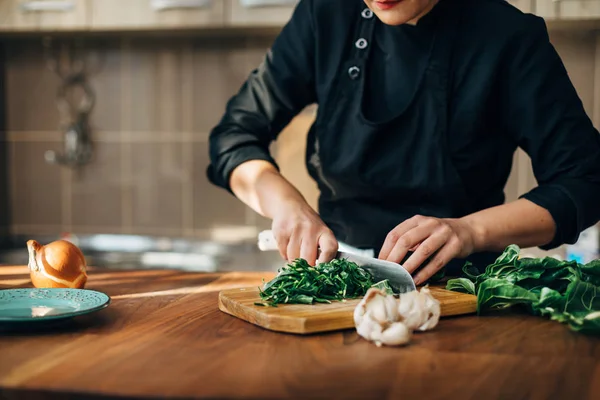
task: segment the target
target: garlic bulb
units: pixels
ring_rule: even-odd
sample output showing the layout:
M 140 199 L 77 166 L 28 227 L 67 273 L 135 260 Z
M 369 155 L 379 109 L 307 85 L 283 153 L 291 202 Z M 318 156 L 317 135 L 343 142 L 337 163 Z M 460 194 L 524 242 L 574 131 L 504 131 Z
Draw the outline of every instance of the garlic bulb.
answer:
M 354 320 L 357 332 L 361 337 L 373 342 L 378 346 L 384 345 L 395 346 L 409 343 L 413 330 L 423 331 L 432 329 L 437 325 L 440 315 L 440 305 L 427 288 L 403 294 L 397 300 L 393 295 L 389 295 L 377 288 L 370 288 L 354 310 Z
M 59 240 L 43 246 L 34 240 L 29 240 L 27 244 L 29 255 L 29 264 L 30 274 L 33 285 L 37 288 L 84 288 L 87 280 L 86 265 L 85 257 L 79 248 L 73 244 L 67 241 Z
M 377 346 L 386 345 L 400 345 L 408 343 L 410 339 L 410 332 L 406 326 L 401 322 L 399 322 L 399 318 L 396 300 L 393 296 L 386 295 L 382 290 L 375 288 L 370 288 L 364 297 L 354 311 L 354 320 L 358 334 L 368 340 L 375 342 Z
M 376 322 L 383 324 L 396 321 L 397 319 L 397 305 L 394 298 L 391 296 L 386 296 L 385 292 L 376 288 L 370 288 L 358 306 L 355 308 L 354 315 L 355 322 L 359 323 L 369 311 L 372 319 Z
M 379 344 L 375 343 L 379 346 L 383 344 L 391 346 L 395 346 L 408 344 L 412 335 L 412 333 L 408 327 L 404 323 L 400 322 L 397 322 L 390 325 L 386 330 L 382 332 L 381 337 Z
M 434 328 L 437 324 L 439 320 L 441 312 L 439 301 L 434 298 L 428 288 L 424 287 L 420 291 L 414 291 L 402 294 L 398 301 L 398 312 L 402 318 L 403 322 L 412 330 L 416 330 L 425 331 Z

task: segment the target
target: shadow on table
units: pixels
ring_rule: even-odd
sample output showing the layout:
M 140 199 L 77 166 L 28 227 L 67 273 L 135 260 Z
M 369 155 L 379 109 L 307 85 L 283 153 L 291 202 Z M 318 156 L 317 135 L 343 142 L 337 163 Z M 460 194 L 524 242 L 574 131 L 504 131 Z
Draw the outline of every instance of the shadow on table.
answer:
M 29 400 L 44 399 L 59 399 L 63 400 L 78 399 L 96 400 L 105 399 L 115 400 L 126 399 L 152 399 L 152 397 L 121 396 L 117 395 L 111 395 L 92 393 L 62 392 L 47 390 L 12 389 L 8 388 L 0 388 L 0 399 L 5 400 L 20 400 L 25 399 Z M 175 400 L 184 399 L 182 398 L 178 398 Z
M 46 321 L 37 321 L 13 323 L 0 323 L 0 337 L 13 336 L 31 336 L 50 335 L 80 333 L 91 333 L 102 329 L 111 324 L 115 319 L 113 315 L 114 311 L 109 308 L 87 315 L 83 315 L 64 320 Z
M 73 399 L 100 400 L 108 399 L 113 400 L 120 400 L 159 399 L 166 398 L 163 396 L 129 396 L 83 392 L 71 392 L 63 391 L 63 392 L 48 390 L 38 390 L 20 389 L 4 388 L 0 387 L 0 399 L 5 400 L 20 400 L 25 399 L 30 400 L 45 399 L 43 400 L 52 399 L 68 400 Z M 188 397 L 170 396 L 167 398 L 174 400 L 180 400 L 193 399 L 193 397 Z M 248 400 L 254 400 L 253 398 L 249 397 Z M 223 397 L 214 397 L 218 399 Z

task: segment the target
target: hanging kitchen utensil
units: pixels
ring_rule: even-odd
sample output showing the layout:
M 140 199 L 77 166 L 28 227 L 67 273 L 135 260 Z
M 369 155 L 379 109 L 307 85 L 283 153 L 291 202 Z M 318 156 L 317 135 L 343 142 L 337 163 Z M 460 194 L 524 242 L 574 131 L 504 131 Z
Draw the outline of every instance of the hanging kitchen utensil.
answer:
M 59 154 L 51 149 L 44 154 L 47 162 L 74 168 L 87 164 L 91 161 L 93 153 L 89 116 L 95 103 L 95 94 L 88 80 L 88 75 L 93 69 L 94 63 L 87 58 L 81 41 L 77 41 L 73 44 L 62 43 L 60 49 L 53 47 L 51 39 L 45 37 L 44 44 L 48 68 L 52 71 L 62 80 L 57 92 L 57 106 L 60 116 L 60 127 L 64 134 L 63 152 Z

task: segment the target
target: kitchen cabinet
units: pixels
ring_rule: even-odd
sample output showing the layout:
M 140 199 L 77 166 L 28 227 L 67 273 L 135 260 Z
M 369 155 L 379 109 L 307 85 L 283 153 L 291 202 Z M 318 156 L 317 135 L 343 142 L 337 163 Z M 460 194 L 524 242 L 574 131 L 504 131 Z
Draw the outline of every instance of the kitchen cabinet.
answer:
M 89 23 L 89 12 L 87 0 L 0 0 L 0 30 L 5 31 L 48 31 L 71 30 L 79 30 L 86 29 Z
M 507 0 L 508 2 L 523 12 L 528 13 L 534 13 L 535 9 L 535 1 L 537 0 Z M 551 0 L 545 0 L 543 1 L 551 2 Z
M 230 13 L 228 20 L 228 24 L 232 26 L 243 26 L 280 27 L 286 24 L 291 17 L 294 10 L 299 0 L 231 0 Z
M 220 0 L 96 0 L 91 0 L 91 30 L 127 30 L 164 29 L 168 28 L 179 29 L 202 27 L 220 27 L 224 25 L 225 11 L 225 1 Z
M 547 19 L 578 20 L 594 19 L 600 17 L 600 0 L 537 0 L 536 7 L 536 14 Z

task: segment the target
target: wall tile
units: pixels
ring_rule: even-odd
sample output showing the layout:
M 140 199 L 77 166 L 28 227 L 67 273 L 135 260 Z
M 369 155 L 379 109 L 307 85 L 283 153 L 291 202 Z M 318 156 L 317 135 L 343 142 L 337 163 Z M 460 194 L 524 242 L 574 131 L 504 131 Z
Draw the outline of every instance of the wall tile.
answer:
M 96 142 L 95 147 L 94 160 L 80 170 L 73 173 L 72 182 L 72 217 L 73 231 L 81 231 L 84 226 L 103 228 L 103 231 L 117 231 L 121 229 L 122 211 L 122 192 L 125 188 L 126 183 L 122 177 L 122 156 L 120 144 Z
M 59 115 L 55 100 L 59 82 L 59 78 L 46 68 L 42 47 L 38 41 L 17 41 L 8 43 L 6 47 L 6 58 L 11 61 L 6 66 L 7 114 L 7 130 L 12 131 L 55 131 L 59 129 Z
M 97 99 L 91 122 L 96 137 L 96 160 L 77 174 L 63 188 L 64 169 L 46 164 L 42 154 L 49 149 L 60 150 L 61 143 L 39 134 L 9 145 L 10 187 L 15 188 L 10 194 L 13 222 L 18 227 L 37 225 L 47 230 L 59 229 L 61 222 L 71 223 L 77 232 L 122 232 L 123 215 L 131 215 L 131 233 L 164 232 L 170 235 L 228 225 L 270 227 L 270 221 L 259 216 L 231 195 L 209 183 L 205 174 L 208 163 L 207 145 L 203 139 L 223 115 L 227 101 L 235 94 L 253 69 L 259 66 L 274 38 L 147 38 L 116 38 L 90 44 L 91 48 L 101 52 L 102 68 L 91 80 Z M 20 39 L 8 42 L 4 53 L 8 61 L 5 73 L 7 128 L 18 141 L 22 131 L 58 131 L 59 116 L 55 101 L 59 80 L 46 66 L 40 40 Z M 594 106 L 593 80 L 595 64 L 595 40 L 593 35 L 551 32 L 552 40 L 562 58 L 590 116 Z M 283 171 L 307 196 L 311 205 L 316 206 L 316 194 L 313 182 L 307 177 L 303 162 L 304 139 L 309 119 L 299 118 L 282 133 L 278 157 Z M 509 201 L 535 185 L 528 156 L 518 151 L 506 191 Z M 117 141 L 134 139 L 134 143 L 122 145 Z M 113 132 L 113 136 L 100 136 L 105 131 Z M 129 154 L 122 151 L 125 147 L 133 149 Z M 70 215 L 63 214 L 71 203 Z M 129 178 L 122 174 L 131 170 Z M 67 199 L 60 196 L 71 193 Z
M 235 63 L 228 58 L 229 54 L 242 51 L 238 48 L 231 48 L 225 44 L 220 48 L 212 47 L 205 43 L 199 44 L 195 42 L 193 61 L 193 83 L 194 87 L 193 98 L 194 115 L 193 126 L 194 133 L 205 135 L 214 127 L 223 115 L 227 101 L 236 91 L 242 81 L 232 73 Z
M 551 41 L 559 54 L 568 72 L 573 84 L 579 95 L 584 105 L 586 111 L 591 118 L 593 113 L 594 93 L 594 85 L 589 83 L 593 80 L 594 75 L 596 43 L 596 36 L 591 32 L 563 32 L 551 31 Z
M 267 51 L 270 40 L 258 40 L 250 42 L 248 40 L 214 39 L 209 40 L 205 39 L 194 42 L 194 103 L 195 110 L 194 132 L 207 133 L 218 123 L 225 111 L 226 105 L 230 98 L 238 92 L 244 82 L 253 70 L 258 67 Z
M 216 187 L 210 183 L 206 177 L 206 169 L 209 163 L 207 143 L 201 142 L 195 142 L 193 145 L 193 157 L 194 163 L 193 172 L 194 176 L 193 183 L 194 227 L 196 230 L 205 229 L 209 229 L 214 227 L 232 225 L 242 226 L 246 225 L 247 207 L 242 203 L 224 190 Z
M 184 51 L 187 41 L 175 40 L 132 40 L 130 57 L 131 101 L 131 123 L 133 131 L 157 131 L 166 132 L 181 131 L 182 125 L 182 94 L 183 84 L 182 74 Z
M 90 75 L 90 83 L 95 94 L 96 102 L 90 118 L 91 126 L 94 132 L 101 131 L 118 131 L 121 127 L 121 114 L 123 111 L 123 100 L 121 95 L 122 85 L 122 55 L 119 43 L 112 43 L 101 44 L 93 49 L 92 54 L 94 56 L 93 60 L 97 60 L 92 67 Z
M 156 77 L 156 55 L 150 46 L 136 43 L 128 48 L 128 72 L 131 86 L 129 90 L 130 104 L 126 105 L 130 113 L 130 124 L 132 130 L 141 131 L 149 131 L 158 130 L 158 116 L 154 107 L 157 98 Z
M 264 217 L 250 209 L 249 209 L 247 213 L 247 220 L 249 225 L 256 227 L 259 231 L 271 229 L 272 227 L 272 220 Z
M 185 182 L 186 172 L 183 168 L 182 161 L 182 143 L 136 143 L 132 154 L 133 174 L 132 188 L 133 192 L 133 225 L 137 228 L 149 228 L 182 229 L 182 188 Z
M 62 219 L 62 210 L 61 201 L 62 189 L 61 176 L 62 172 L 60 167 L 47 164 L 44 158 L 45 150 L 60 150 L 56 143 L 50 142 L 18 142 L 11 144 L 9 161 L 11 182 L 11 203 L 12 223 L 18 225 L 29 225 L 36 226 L 43 225 L 60 226 Z
M 250 68 L 250 70 L 258 67 L 260 63 L 262 63 L 267 52 L 272 45 L 274 40 L 274 38 L 266 36 L 267 37 L 258 37 L 254 38 L 250 37 L 247 39 L 246 46 L 247 51 L 246 64 L 246 68 Z

